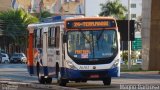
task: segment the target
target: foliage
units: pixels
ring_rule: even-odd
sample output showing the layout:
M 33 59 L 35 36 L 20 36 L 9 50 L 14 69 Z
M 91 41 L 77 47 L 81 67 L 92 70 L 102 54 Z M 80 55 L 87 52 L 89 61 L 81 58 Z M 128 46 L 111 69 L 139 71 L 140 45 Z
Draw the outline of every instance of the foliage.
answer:
M 47 11 L 43 11 L 41 14 L 42 19 L 43 18 L 50 17 L 53 15 L 51 13 Z
M 126 64 L 128 60 L 128 51 L 124 51 L 123 53 L 122 51 L 121 57 L 123 57 L 123 59 L 125 62 Z M 139 57 L 137 53 L 135 52 L 137 51 L 132 51 L 131 54 L 131 59 L 134 60 L 135 60 Z
M 27 31 L 27 26 L 28 24 L 38 22 L 38 19 L 27 13 L 21 9 L 13 10 L 15 9 L 11 9 L 7 11 L 4 11 L 0 12 L 0 20 L 4 20 L 3 21 L 5 24 L 3 28 L 3 32 L 5 37 L 9 38 L 12 42 L 10 42 L 18 45 L 23 45 L 27 38 L 26 39 Z
M 121 4 L 119 0 L 114 0 L 116 1 L 110 1 L 103 4 L 100 4 L 101 8 L 101 11 L 99 15 L 102 16 L 112 16 L 118 19 L 125 19 L 125 14 L 127 11 L 126 7 Z
M 35 16 L 40 19 L 38 20 L 40 21 L 44 19 L 44 18 L 51 17 L 53 15 L 48 11 L 41 11 L 41 12 L 36 14 Z

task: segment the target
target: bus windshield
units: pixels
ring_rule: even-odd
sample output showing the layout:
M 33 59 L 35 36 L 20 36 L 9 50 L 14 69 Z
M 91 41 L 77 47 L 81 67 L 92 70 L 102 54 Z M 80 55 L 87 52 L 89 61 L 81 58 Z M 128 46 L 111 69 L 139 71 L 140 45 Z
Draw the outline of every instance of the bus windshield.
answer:
M 68 31 L 68 52 L 69 56 L 73 57 L 77 59 L 95 59 L 104 58 L 108 58 L 112 56 L 113 56 L 114 52 L 116 52 L 118 50 L 117 39 L 116 30 L 93 30 L 95 31 L 91 30 L 78 30 L 76 31 Z

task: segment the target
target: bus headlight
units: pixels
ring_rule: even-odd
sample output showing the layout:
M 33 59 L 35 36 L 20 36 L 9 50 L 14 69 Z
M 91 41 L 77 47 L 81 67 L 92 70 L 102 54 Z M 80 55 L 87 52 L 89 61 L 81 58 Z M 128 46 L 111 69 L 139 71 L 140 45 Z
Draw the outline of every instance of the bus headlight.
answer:
M 119 63 L 119 60 L 116 60 L 116 63 L 115 61 L 111 68 L 113 68 L 118 67 Z
M 67 64 L 70 69 L 78 70 L 71 61 L 66 61 Z

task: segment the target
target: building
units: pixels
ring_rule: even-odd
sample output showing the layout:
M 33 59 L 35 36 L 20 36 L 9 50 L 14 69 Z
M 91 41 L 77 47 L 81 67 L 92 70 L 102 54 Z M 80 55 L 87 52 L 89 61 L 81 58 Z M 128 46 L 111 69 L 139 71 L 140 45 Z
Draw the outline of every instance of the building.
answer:
M 0 0 L 0 11 L 4 11 L 11 8 L 11 0 Z
M 102 3 L 106 3 L 108 1 L 114 1 L 112 0 L 0 0 L 0 10 L 7 10 L 8 8 L 12 8 L 16 9 L 18 8 L 22 8 L 30 13 L 40 13 L 40 9 L 51 12 L 53 14 L 58 14 L 56 15 L 63 14 L 80 14 L 88 16 L 95 16 L 99 14 L 101 10 L 100 4 Z M 142 10 L 142 0 L 130 0 L 131 2 L 131 17 L 132 19 L 136 19 L 136 18 L 141 16 Z M 124 6 L 126 6 L 128 9 L 128 0 L 120 0 Z
M 140 17 L 141 17 L 142 13 L 142 0 L 130 0 L 130 7 L 131 5 L 130 9 L 131 15 L 131 19 L 135 20 L 136 19 Z M 121 0 L 122 4 L 127 7 L 128 10 L 128 0 Z M 128 15 L 129 14 L 125 15 L 128 16 Z M 127 2 L 126 3 L 126 1 L 127 1 Z
M 77 14 L 80 15 L 78 14 L 83 15 L 85 14 L 85 10 L 84 6 L 85 8 L 84 4 L 85 6 L 85 1 L 83 0 L 64 0 L 62 3 L 62 7 L 60 11 L 63 13 L 61 14 Z
M 160 38 L 159 40 L 160 32 L 160 16 L 159 18 L 160 14 L 160 0 L 143 0 L 142 11 L 142 47 L 143 47 L 142 51 L 143 67 L 141 67 L 145 70 L 160 70 Z
M 41 9 L 43 11 L 49 11 L 50 13 L 58 15 L 63 14 L 84 14 L 84 0 L 12 0 L 12 6 L 14 9 L 21 8 L 22 8 L 30 13 L 40 13 Z
M 94 16 L 99 14 L 101 10 L 100 4 L 103 3 L 105 3 L 111 1 L 115 1 L 113 0 L 86 0 L 86 16 Z M 131 10 L 130 8 L 131 12 L 131 18 L 134 19 L 135 19 L 141 16 L 142 10 L 142 0 L 130 0 L 131 4 L 130 7 L 131 5 Z M 122 5 L 126 6 L 127 10 L 128 8 L 128 0 L 120 0 L 122 4 Z M 127 14 L 126 16 L 128 16 Z

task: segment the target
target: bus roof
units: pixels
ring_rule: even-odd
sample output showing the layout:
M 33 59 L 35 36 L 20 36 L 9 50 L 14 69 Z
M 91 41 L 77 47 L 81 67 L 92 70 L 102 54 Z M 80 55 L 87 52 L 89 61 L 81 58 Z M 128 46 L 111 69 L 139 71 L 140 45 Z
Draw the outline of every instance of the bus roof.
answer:
M 53 22 L 49 23 L 42 23 L 34 24 L 30 24 L 29 23 L 28 28 L 36 28 L 49 27 L 57 26 L 58 25 L 63 24 L 63 22 Z
M 115 20 L 115 18 L 111 17 L 79 17 L 77 18 L 69 18 L 65 19 L 65 21 L 72 20 L 72 21 L 77 20 L 101 20 L 105 19 L 110 20 Z

